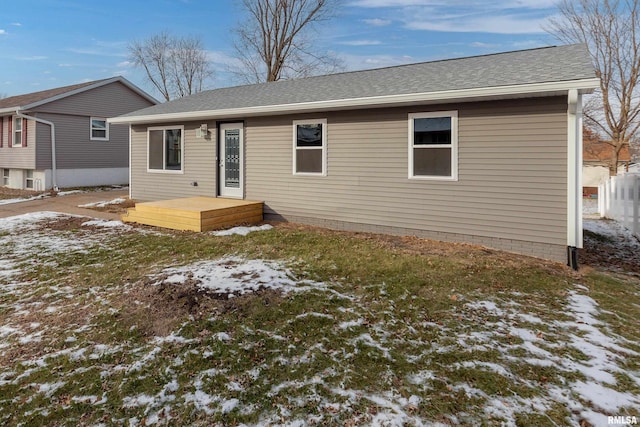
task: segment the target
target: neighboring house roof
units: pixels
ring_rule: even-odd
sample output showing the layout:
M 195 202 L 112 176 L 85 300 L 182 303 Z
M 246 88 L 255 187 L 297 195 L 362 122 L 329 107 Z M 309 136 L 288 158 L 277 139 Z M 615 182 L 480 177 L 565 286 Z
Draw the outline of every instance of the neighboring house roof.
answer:
M 589 164 L 608 165 L 612 155 L 612 145 L 601 139 L 599 136 L 589 129 L 585 127 L 583 130 L 583 162 Z M 619 155 L 618 162 L 626 162 L 630 161 L 630 154 L 629 147 L 625 146 L 620 150 Z
M 14 112 L 17 110 L 26 110 L 73 95 L 93 89 L 115 82 L 120 82 L 141 96 L 153 103 L 158 104 L 157 100 L 121 76 L 117 76 L 111 78 L 99 80 L 67 86 L 5 98 L 0 100 L 0 114 Z
M 124 115 L 109 121 L 116 123 L 146 123 L 177 119 L 196 119 L 273 114 L 301 111 L 326 111 L 332 109 L 341 109 L 414 104 L 418 103 L 507 97 L 559 94 L 573 88 L 587 93 L 599 85 L 585 45 L 569 45 L 414 64 L 258 84 L 210 90 Z

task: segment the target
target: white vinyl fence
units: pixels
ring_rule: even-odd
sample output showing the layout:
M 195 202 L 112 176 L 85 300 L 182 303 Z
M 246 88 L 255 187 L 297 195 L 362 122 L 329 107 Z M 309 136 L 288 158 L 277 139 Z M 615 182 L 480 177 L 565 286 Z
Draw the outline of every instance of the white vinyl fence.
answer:
M 619 222 L 632 232 L 635 236 L 640 238 L 640 173 L 625 173 L 611 178 L 599 187 L 598 198 L 599 212 L 602 217 L 613 219 Z

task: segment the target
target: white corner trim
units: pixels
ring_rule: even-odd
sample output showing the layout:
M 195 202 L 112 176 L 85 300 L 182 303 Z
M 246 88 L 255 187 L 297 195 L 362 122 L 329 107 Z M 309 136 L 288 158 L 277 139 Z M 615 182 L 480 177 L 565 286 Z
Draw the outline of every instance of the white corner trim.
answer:
M 568 91 L 567 140 L 567 239 L 567 245 L 570 247 L 583 248 L 582 198 L 582 96 L 577 89 L 572 89 Z
M 568 81 L 537 83 L 518 85 L 476 88 L 445 91 L 390 95 L 308 102 L 211 110 L 193 111 L 135 116 L 126 116 L 111 118 L 107 121 L 111 123 L 133 124 L 144 123 L 158 123 L 176 120 L 197 120 L 244 117 L 280 114 L 295 112 L 324 111 L 373 107 L 408 105 L 438 101 L 449 102 L 467 100 L 479 100 L 496 97 L 530 96 L 536 94 L 564 94 L 569 90 L 574 89 L 581 92 L 590 92 L 599 86 L 599 78 Z

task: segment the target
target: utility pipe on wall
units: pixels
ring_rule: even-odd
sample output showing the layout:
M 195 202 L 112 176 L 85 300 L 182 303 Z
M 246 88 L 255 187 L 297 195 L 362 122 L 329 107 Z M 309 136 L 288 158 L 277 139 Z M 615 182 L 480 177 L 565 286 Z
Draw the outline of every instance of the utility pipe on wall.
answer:
M 51 132 L 51 156 L 52 178 L 52 186 L 55 191 L 58 191 L 57 180 L 56 153 L 55 125 L 53 122 L 49 121 L 39 118 L 26 115 L 22 113 L 18 110 L 16 110 L 16 116 L 25 119 L 30 120 L 50 126 Z

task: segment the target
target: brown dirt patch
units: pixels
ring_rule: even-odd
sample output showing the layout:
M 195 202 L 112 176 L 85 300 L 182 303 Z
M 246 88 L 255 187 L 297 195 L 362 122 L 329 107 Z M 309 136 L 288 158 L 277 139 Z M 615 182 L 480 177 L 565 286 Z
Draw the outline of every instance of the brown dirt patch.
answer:
M 40 225 L 40 228 L 49 230 L 60 231 L 72 231 L 77 230 L 83 228 L 81 224 L 85 222 L 89 219 L 85 217 L 64 216 L 54 220 L 45 222 Z
M 623 237 L 610 239 L 601 237 L 592 233 L 585 232 L 584 237 L 584 248 L 580 251 L 579 258 L 580 263 L 598 270 L 612 271 L 640 277 L 640 253 L 638 242 L 628 241 Z
M 0 187 L 0 199 L 28 198 L 34 197 L 42 194 L 46 194 L 47 192 L 38 191 L 26 190 L 13 189 L 5 187 Z
M 214 316 L 218 313 L 236 312 L 241 313 L 250 313 L 250 307 L 257 302 L 264 305 L 276 305 L 282 300 L 283 296 L 281 292 L 270 289 L 262 289 L 255 292 L 239 296 L 223 293 L 212 292 L 198 287 L 199 281 L 192 279 L 188 279 L 182 283 L 167 283 L 162 276 L 151 279 L 148 278 L 132 285 L 132 288 L 121 296 L 120 300 L 115 303 L 121 307 L 121 320 L 136 326 L 147 336 L 165 336 L 175 329 L 182 323 L 188 319 L 197 320 Z
M 125 198 L 124 202 L 113 204 L 109 204 L 102 207 L 86 207 L 89 209 L 97 211 L 118 214 L 122 214 L 126 213 L 128 208 L 132 208 L 135 207 L 136 201 L 131 199 Z

